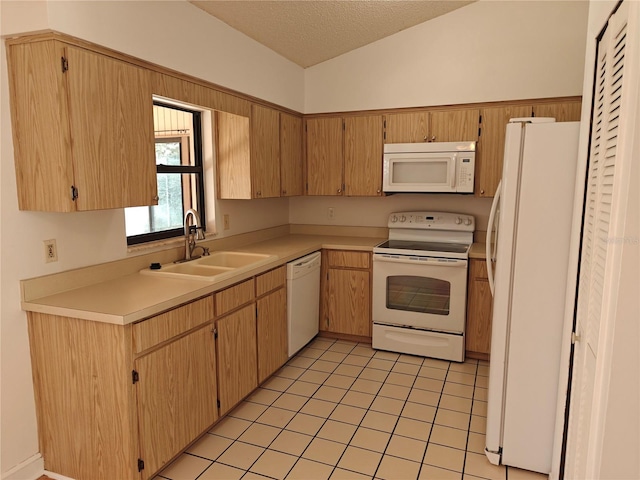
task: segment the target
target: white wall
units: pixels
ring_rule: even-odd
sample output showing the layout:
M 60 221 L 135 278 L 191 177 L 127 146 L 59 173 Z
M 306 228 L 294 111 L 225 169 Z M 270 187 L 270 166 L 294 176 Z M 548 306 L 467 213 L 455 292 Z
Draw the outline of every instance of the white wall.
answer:
M 305 70 L 305 113 L 453 104 L 460 103 L 580 95 L 583 77 L 584 47 L 588 2 L 576 1 L 500 1 L 482 0 Z

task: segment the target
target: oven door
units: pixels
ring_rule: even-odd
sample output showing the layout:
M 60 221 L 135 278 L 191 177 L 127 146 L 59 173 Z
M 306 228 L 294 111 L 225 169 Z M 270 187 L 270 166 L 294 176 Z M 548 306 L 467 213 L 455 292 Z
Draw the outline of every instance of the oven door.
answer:
M 428 153 L 385 153 L 383 165 L 383 191 L 388 192 L 456 192 L 456 160 L 457 154 L 452 152 Z
M 466 307 L 467 260 L 409 256 L 378 253 L 373 255 L 373 322 L 377 323 L 412 327 L 446 332 L 463 333 L 465 324 Z

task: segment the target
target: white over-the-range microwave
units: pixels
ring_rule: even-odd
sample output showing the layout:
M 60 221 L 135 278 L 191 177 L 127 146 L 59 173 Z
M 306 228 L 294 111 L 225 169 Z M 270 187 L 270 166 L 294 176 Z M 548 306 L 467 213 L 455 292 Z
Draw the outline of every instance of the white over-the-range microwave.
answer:
M 384 149 L 383 174 L 383 191 L 387 193 L 473 193 L 474 185 L 475 155 L 476 142 L 428 142 L 423 143 L 385 144 Z

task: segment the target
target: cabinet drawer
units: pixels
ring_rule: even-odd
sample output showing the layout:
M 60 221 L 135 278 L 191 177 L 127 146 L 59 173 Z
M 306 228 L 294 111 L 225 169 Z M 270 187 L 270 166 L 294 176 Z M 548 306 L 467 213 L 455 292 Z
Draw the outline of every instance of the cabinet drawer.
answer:
M 139 353 L 174 337 L 212 319 L 213 317 L 213 298 L 209 296 L 140 322 L 133 325 L 133 337 L 134 353 Z
M 370 264 L 371 254 L 368 252 L 350 251 L 328 250 L 327 255 L 328 263 L 329 267 L 345 267 L 366 269 L 370 268 Z
M 286 266 L 281 266 L 256 277 L 256 298 L 268 292 L 285 285 L 286 279 Z
M 215 310 L 216 316 L 220 316 L 253 300 L 254 298 L 254 279 L 250 279 L 241 283 L 216 293 L 215 296 Z

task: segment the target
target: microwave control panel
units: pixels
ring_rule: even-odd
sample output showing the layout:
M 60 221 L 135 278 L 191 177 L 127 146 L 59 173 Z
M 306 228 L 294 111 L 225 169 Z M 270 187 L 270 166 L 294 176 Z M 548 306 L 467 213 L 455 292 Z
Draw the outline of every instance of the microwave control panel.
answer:
M 458 158 L 457 185 L 455 190 L 459 193 L 473 193 L 474 187 L 474 181 L 475 159 L 473 156 L 461 155 Z

